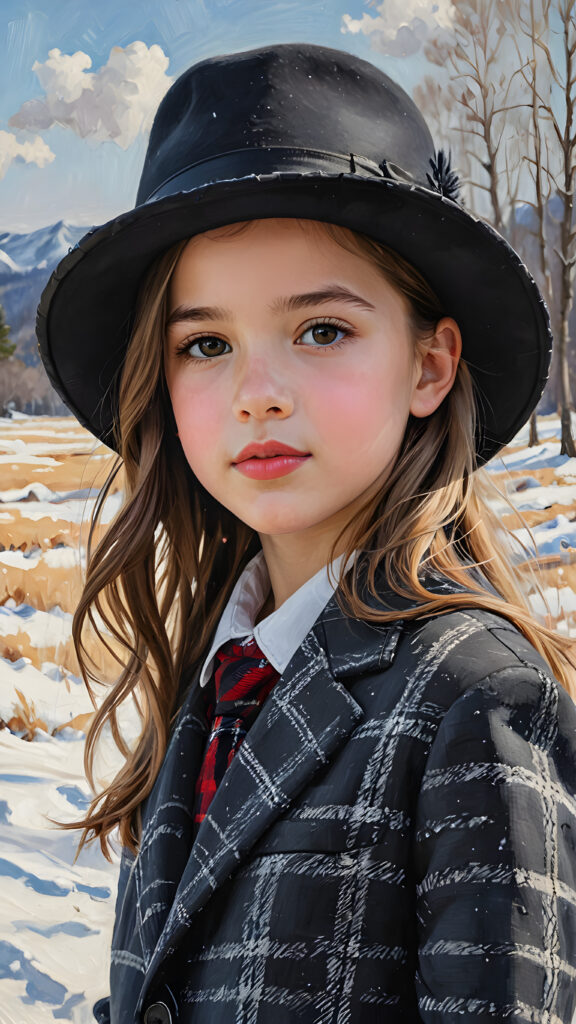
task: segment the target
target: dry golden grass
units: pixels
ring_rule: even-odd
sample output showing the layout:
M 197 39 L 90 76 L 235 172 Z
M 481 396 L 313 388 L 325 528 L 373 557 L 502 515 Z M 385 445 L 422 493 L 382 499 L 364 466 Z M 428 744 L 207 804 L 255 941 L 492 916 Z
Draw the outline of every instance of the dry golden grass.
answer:
M 62 545 L 78 550 L 86 544 L 88 533 L 88 523 L 77 524 L 58 518 L 58 505 L 54 505 L 54 518 L 45 516 L 33 521 L 16 509 L 6 512 L 0 502 L 0 550 L 18 550 L 26 551 L 36 547 L 46 550 Z M 101 525 L 95 533 L 96 544 L 107 528 Z
M 101 458 L 101 453 L 107 451 L 102 446 L 98 453 L 82 452 L 52 454 L 47 443 L 45 455 L 55 460 L 56 464 L 47 466 L 30 464 L 25 461 L 19 462 L 18 455 L 14 454 L 10 462 L 2 464 L 2 489 L 20 489 L 36 482 L 43 484 L 53 490 L 65 492 L 79 489 L 98 488 L 102 485 L 113 462 L 112 453 Z M 113 492 L 121 487 L 121 482 L 115 482 L 112 489 Z
M 50 508 L 50 514 L 34 520 L 26 515 L 28 501 L 23 501 L 20 508 L 8 508 L 0 502 L 0 551 L 19 551 L 32 553 L 30 568 L 0 562 L 0 605 L 12 598 L 16 604 L 28 604 L 40 611 L 49 611 L 57 606 L 67 613 L 74 613 L 82 587 L 82 573 L 79 561 L 83 558 L 88 535 L 88 521 L 81 524 L 67 522 L 65 509 L 55 502 Z M 37 482 L 58 493 L 100 488 L 113 464 L 114 455 L 71 418 L 54 420 L 39 416 L 36 420 L 15 421 L 6 428 L 0 439 L 0 452 L 11 453 L 11 459 L 1 464 L 2 491 L 24 488 Z M 33 643 L 23 620 L 17 631 L 0 637 L 0 655 L 13 660 L 23 656 L 39 669 L 43 661 L 53 661 L 77 675 L 79 670 L 72 642 L 56 643 L 48 635 L 43 646 Z M 34 557 L 61 546 L 73 549 L 75 563 L 69 568 L 47 565 L 44 557 Z M 88 640 L 87 646 L 102 668 L 103 677 L 113 678 L 117 671 L 113 658 L 100 651 L 95 642 Z M 37 458 L 54 458 L 55 465 L 45 466 L 27 462 L 30 447 Z M 120 473 L 112 487 L 113 494 L 122 488 L 122 477 Z M 25 441 L 25 450 L 13 452 L 14 441 Z M 71 452 L 58 452 L 60 443 L 73 445 Z M 102 525 L 95 533 L 96 544 L 107 528 Z
M 41 611 L 47 611 L 57 605 L 65 612 L 74 613 L 82 588 L 82 573 L 79 565 L 69 568 L 47 566 L 40 561 L 37 566 L 27 569 L 14 566 L 1 566 L 0 571 L 0 605 L 12 597 L 18 605 L 24 603 L 32 606 Z
M 6 721 L 0 718 L 0 729 L 7 728 L 12 732 L 20 734 L 21 738 L 27 741 L 33 741 L 38 730 L 49 732 L 46 722 L 37 715 L 34 702 L 29 700 L 19 689 L 14 688 L 19 701 L 13 703 L 13 716 Z M 79 714 L 67 721 L 51 729 L 51 735 L 55 736 L 66 727 L 86 732 L 96 712 L 87 713 Z
M 26 697 L 20 690 L 15 688 L 19 703 L 14 703 L 13 707 L 14 711 L 14 715 L 10 718 L 6 724 L 10 731 L 23 733 L 22 738 L 29 741 L 33 741 L 37 728 L 47 733 L 48 729 L 46 723 L 37 716 L 34 703 L 33 701 L 28 701 Z
M 531 510 L 523 510 L 521 514 L 522 519 L 515 512 L 505 513 L 501 514 L 501 520 L 504 526 L 510 530 L 516 530 L 526 526 L 532 529 L 552 519 L 561 514 L 570 518 L 573 514 L 573 509 L 568 505 L 552 505 L 545 509 Z
M 0 637 L 0 656 L 14 662 L 21 657 L 28 658 L 34 667 L 40 669 L 44 662 L 51 662 L 78 676 L 80 671 L 72 639 L 70 638 L 63 642 L 51 643 L 48 637 L 42 646 L 33 641 L 24 627 L 13 633 L 6 633 Z M 89 656 L 98 667 L 98 677 L 103 680 L 112 680 L 118 675 L 119 667 L 118 663 L 111 654 L 102 648 L 95 638 L 88 636 L 84 642 Z
M 29 428 L 34 422 L 25 421 L 20 437 L 28 445 L 34 445 L 39 458 L 46 456 L 55 459 L 55 465 L 47 467 L 26 463 L 27 452 L 23 452 L 21 462 L 18 453 L 13 453 L 13 462 L 2 464 L 2 487 L 4 491 L 24 488 L 37 482 L 58 493 L 92 489 L 96 491 L 102 486 L 113 463 L 114 455 L 71 418 L 55 421 L 39 416 L 35 421 L 40 431 L 44 427 L 49 433 L 32 433 Z M 88 521 L 79 524 L 68 522 L 65 509 L 54 502 L 48 515 L 35 520 L 25 515 L 28 501 L 19 502 L 21 509 L 0 504 L 0 550 L 16 550 L 27 551 L 38 548 L 44 551 L 63 545 L 79 553 L 86 545 L 88 534 Z M 44 611 L 58 604 L 65 611 L 74 611 L 81 588 L 81 573 L 79 567 L 68 570 L 47 567 L 41 560 L 36 568 L 24 569 L 0 564 L 0 602 L 10 597 L 28 603 Z M 4 450 L 10 449 L 10 442 L 20 439 L 17 420 L 11 428 L 5 431 Z M 52 444 L 68 444 L 77 434 L 83 439 L 74 441 L 75 451 L 54 454 Z M 120 472 L 110 490 L 115 493 L 124 486 Z M 107 527 L 99 527 L 95 534 L 96 544 Z M 0 452 L 4 448 L 0 437 Z
M 538 587 L 545 592 L 551 588 L 557 588 L 561 590 L 576 591 L 576 548 L 567 548 L 562 555 L 543 556 L 529 561 Z M 509 530 L 518 530 L 526 526 L 531 530 L 559 516 L 563 516 L 570 521 L 576 520 L 576 502 L 563 503 L 555 502 L 542 509 L 525 509 L 520 512 L 511 511 L 501 515 L 502 524 Z M 532 477 L 543 487 L 557 486 L 561 490 L 563 485 L 573 483 L 557 475 L 554 468 L 544 468 L 507 471 L 490 475 L 503 494 L 514 485 L 514 481 Z M 545 622 L 549 628 L 562 630 L 576 635 L 576 612 L 560 610 L 560 614 L 545 614 Z M 535 594 L 536 588 L 528 584 L 528 593 Z M 511 448 L 505 448 L 503 454 L 510 452 Z M 531 494 L 527 488 L 526 495 Z

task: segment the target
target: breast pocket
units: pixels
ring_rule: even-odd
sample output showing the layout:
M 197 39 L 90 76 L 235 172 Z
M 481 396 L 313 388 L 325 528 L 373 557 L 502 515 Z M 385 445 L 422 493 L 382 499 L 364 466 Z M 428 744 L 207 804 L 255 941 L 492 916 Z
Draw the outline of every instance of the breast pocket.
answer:
M 343 819 L 340 807 L 336 807 L 331 815 L 324 807 L 322 817 L 313 816 L 317 808 L 305 808 L 277 820 L 263 836 L 254 848 L 254 855 L 278 853 L 307 852 L 316 853 L 337 853 L 349 850 L 354 843 L 350 822 Z
M 335 804 L 319 806 L 300 805 L 278 819 L 264 834 L 254 848 L 254 854 L 289 853 L 305 852 L 335 854 L 386 845 L 397 856 L 397 851 L 406 848 L 411 836 L 411 825 L 409 815 L 397 808 Z

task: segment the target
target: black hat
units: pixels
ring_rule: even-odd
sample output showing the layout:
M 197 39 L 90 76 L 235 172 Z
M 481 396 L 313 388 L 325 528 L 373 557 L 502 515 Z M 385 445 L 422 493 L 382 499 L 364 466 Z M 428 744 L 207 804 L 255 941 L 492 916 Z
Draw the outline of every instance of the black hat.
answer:
M 378 67 L 347 52 L 305 43 L 288 43 L 210 58 L 195 64 L 174 83 L 160 104 L 151 132 L 135 208 L 88 232 L 54 271 L 42 295 L 36 324 L 40 353 L 53 386 L 82 424 L 108 444 L 114 446 L 116 386 L 128 342 L 138 287 L 149 264 L 176 241 L 231 222 L 272 217 L 293 217 L 331 222 L 359 231 L 394 249 L 422 273 L 462 330 L 464 357 L 474 378 L 480 409 L 477 448 L 480 463 L 486 461 L 514 436 L 538 403 L 547 378 L 551 352 L 550 321 L 539 290 L 517 254 L 495 230 L 466 211 L 456 200 L 455 180 L 441 151 L 438 155 L 426 123 L 410 97 Z

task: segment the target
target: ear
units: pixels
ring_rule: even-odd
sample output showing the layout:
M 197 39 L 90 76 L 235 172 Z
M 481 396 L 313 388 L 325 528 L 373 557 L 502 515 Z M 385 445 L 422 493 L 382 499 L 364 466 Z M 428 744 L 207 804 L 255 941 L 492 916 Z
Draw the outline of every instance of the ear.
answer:
M 455 320 L 449 317 L 443 317 L 437 324 L 433 337 L 427 342 L 424 354 L 420 356 L 420 375 L 413 392 L 410 411 L 415 417 L 426 417 L 435 411 L 453 385 L 462 348 L 461 332 Z

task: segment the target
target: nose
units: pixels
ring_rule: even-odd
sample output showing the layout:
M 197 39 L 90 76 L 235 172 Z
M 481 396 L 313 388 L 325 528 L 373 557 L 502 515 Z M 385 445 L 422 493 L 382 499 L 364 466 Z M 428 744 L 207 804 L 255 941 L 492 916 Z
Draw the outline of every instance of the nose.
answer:
M 242 422 L 252 417 L 257 420 L 271 418 L 284 419 L 293 412 L 294 404 L 287 381 L 282 379 L 277 369 L 270 366 L 270 359 L 260 356 L 247 361 L 237 385 L 233 406 L 234 415 Z

